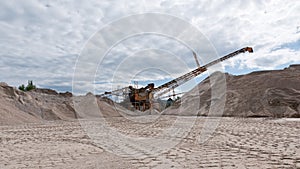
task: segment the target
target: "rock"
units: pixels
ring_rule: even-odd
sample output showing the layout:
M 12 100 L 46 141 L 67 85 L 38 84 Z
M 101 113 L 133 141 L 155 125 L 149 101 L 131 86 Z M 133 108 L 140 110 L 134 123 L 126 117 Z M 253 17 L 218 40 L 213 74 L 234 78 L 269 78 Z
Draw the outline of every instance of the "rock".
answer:
M 74 95 L 72 93 L 67 91 L 68 92 L 63 93 L 59 93 L 60 96 L 67 97 L 72 97 Z
M 95 95 L 91 92 L 89 92 L 85 94 L 87 95 L 85 96 L 93 96 Z
M 44 94 L 57 95 L 58 94 L 55 90 L 49 89 L 37 88 L 32 90 L 29 92 L 43 93 Z

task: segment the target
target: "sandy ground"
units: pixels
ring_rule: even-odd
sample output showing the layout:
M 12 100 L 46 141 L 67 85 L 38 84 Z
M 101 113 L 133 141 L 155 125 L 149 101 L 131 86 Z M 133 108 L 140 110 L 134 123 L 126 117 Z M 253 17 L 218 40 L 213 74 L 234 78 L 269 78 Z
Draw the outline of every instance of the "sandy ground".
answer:
M 199 144 L 196 139 L 201 133 L 202 128 L 206 118 L 198 118 L 189 134 L 184 138 L 177 145 L 165 152 L 154 156 L 149 156 L 139 159 L 128 157 L 122 157 L 108 152 L 102 147 L 94 143 L 86 134 L 79 123 L 75 121 L 71 122 L 61 121 L 20 125 L 0 126 L 0 136 L 1 140 L 0 149 L 0 169 L 21 168 L 300 168 L 300 121 L 291 119 L 267 119 L 259 118 L 255 119 L 231 118 L 221 118 L 217 128 L 211 138 L 203 144 Z M 134 125 L 128 120 L 123 120 L 119 117 L 112 118 L 108 120 L 111 126 L 123 133 L 132 134 L 138 136 L 151 137 L 162 131 L 164 127 L 170 125 L 175 116 L 163 116 L 156 124 L 142 130 Z M 149 125 L 148 123 L 138 125 Z

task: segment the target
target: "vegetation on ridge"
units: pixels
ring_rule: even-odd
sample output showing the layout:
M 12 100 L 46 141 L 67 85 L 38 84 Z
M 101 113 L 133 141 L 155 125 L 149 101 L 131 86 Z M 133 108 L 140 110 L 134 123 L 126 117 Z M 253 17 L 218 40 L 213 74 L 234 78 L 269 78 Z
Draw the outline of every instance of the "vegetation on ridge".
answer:
M 17 88 L 20 90 L 25 91 L 29 91 L 37 88 L 36 87 L 35 85 L 34 85 L 32 80 L 28 80 L 28 83 L 26 87 L 25 86 L 23 83 L 22 85 Z

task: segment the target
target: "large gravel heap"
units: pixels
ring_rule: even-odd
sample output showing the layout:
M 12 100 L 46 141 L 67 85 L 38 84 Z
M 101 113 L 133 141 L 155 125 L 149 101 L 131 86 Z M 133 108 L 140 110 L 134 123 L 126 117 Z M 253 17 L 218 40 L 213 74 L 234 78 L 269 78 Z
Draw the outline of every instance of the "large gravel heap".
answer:
M 36 89 L 26 92 L 21 91 L 14 87 L 9 86 L 5 83 L 1 82 L 0 85 L 0 125 L 18 124 L 30 122 L 37 122 L 53 120 L 74 120 L 81 117 L 75 112 L 73 100 L 75 98 L 78 100 L 88 100 L 92 98 L 97 101 L 98 105 L 100 111 L 96 112 L 93 115 L 96 117 L 111 116 L 121 116 L 120 113 L 125 110 L 119 107 L 121 106 L 115 105 L 104 98 L 100 99 L 93 95 L 89 94 L 85 96 L 74 96 L 69 92 L 63 93 L 59 93 L 53 90 L 49 89 Z M 118 110 L 115 110 L 117 106 Z
M 191 107 L 198 106 L 198 115 L 206 116 L 211 115 L 223 116 L 254 117 L 300 117 L 300 65 L 292 65 L 282 70 L 262 71 L 254 72 L 249 74 L 236 76 L 225 73 L 217 72 L 213 73 L 211 77 L 207 78 L 185 95 L 184 94 L 183 99 L 198 92 L 201 95 L 196 100 L 189 102 L 184 101 L 185 107 Z M 213 86 L 218 91 L 218 83 L 226 83 L 225 91 L 220 98 L 211 98 L 212 88 Z M 164 114 L 183 114 L 189 114 L 178 110 L 183 107 L 183 106 L 180 107 L 181 103 L 176 103 L 176 105 L 164 111 Z M 222 107 L 223 105 L 214 100 L 225 100 L 225 106 L 224 111 L 215 113 L 215 108 L 210 113 L 210 105 L 215 101 L 216 107 Z

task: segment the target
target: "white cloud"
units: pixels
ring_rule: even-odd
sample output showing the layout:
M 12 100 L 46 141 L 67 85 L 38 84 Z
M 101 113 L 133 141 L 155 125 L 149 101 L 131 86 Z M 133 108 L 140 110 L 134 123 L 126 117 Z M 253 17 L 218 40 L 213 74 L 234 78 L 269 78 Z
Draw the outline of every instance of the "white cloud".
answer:
M 53 1 L 28 0 L 30 1 L 0 1 L 0 8 L 0 81 L 5 81 L 13 85 L 18 85 L 30 79 L 36 79 L 36 83 L 62 90 L 70 86 L 76 58 L 87 41 L 94 33 L 106 24 L 128 15 L 146 12 L 160 12 L 180 17 L 195 25 L 212 43 L 220 55 L 224 55 L 245 46 L 254 46 L 254 54 L 243 54 L 224 62 L 223 66 L 231 66 L 238 70 L 245 69 L 274 69 L 286 64 L 300 63 L 299 48 L 290 48 L 284 44 L 294 43 L 299 46 L 300 33 L 299 29 L 300 25 L 300 3 L 296 1 L 281 1 L 277 0 L 269 1 L 198 1 L 194 0 L 188 1 L 177 0 L 169 1 L 156 0 L 150 1 Z M 123 57 L 128 57 L 141 49 L 152 48 L 167 50 L 185 60 L 190 70 L 196 66 L 189 50 L 184 46 L 166 39 L 146 36 L 143 38 L 134 38 L 115 47 L 109 54 L 111 60 L 105 60 L 107 75 L 99 79 L 103 80 L 111 78 L 113 68 L 117 66 L 118 60 Z M 173 69 L 177 66 L 165 63 L 165 69 L 171 71 L 173 77 L 187 72 L 180 69 Z M 198 46 L 200 60 L 205 62 L 205 50 L 203 46 Z M 163 78 L 157 74 L 148 74 L 146 80 L 155 80 Z M 136 63 L 138 69 L 145 67 L 151 63 L 144 63 L 140 61 Z M 158 56 L 152 53 L 153 60 Z M 125 76 L 128 72 L 122 70 Z M 172 23 L 167 23 L 170 27 L 172 27 Z M 108 37 L 113 35 L 105 35 Z

